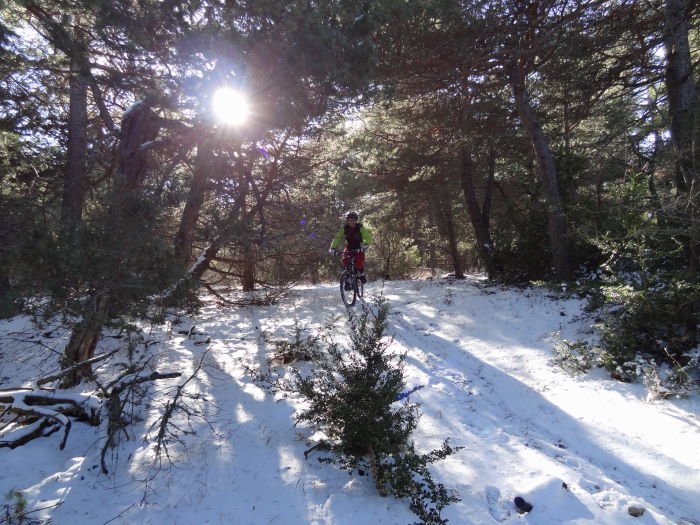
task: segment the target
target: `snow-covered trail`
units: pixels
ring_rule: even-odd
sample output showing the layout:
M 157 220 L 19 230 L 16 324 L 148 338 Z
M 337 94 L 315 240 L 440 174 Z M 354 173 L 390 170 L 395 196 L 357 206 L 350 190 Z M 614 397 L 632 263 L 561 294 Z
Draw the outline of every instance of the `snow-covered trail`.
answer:
M 415 301 L 408 290 L 398 294 L 386 293 L 396 312 L 395 339 L 406 347 L 417 381 L 430 387 L 421 391 L 424 415 L 441 414 L 440 421 L 431 422 L 432 434 L 458 436 L 465 462 L 486 488 L 482 491 L 470 484 L 459 491 L 465 494 L 475 489 L 478 497 L 486 496 L 491 517 L 504 522 L 514 515 L 513 496 L 525 495 L 527 500 L 542 502 L 526 519 L 533 523 L 589 522 L 610 523 L 630 520 L 626 510 L 630 504 L 640 504 L 657 517 L 647 516 L 651 523 L 664 523 L 700 517 L 698 498 L 700 487 L 700 448 L 688 444 L 700 444 L 696 414 L 669 404 L 650 405 L 641 402 L 645 395 L 641 386 L 615 383 L 602 373 L 576 380 L 550 365 L 552 331 L 574 334 L 581 305 L 578 301 L 554 300 L 541 292 L 505 291 L 495 294 L 475 286 L 459 289 L 459 283 L 446 284 L 443 301 L 420 302 L 420 289 L 415 290 Z
M 647 405 L 642 385 L 613 382 L 600 371 L 576 379 L 551 366 L 553 331 L 572 338 L 585 321 L 579 319 L 582 302 L 548 295 L 544 290 L 491 289 L 476 277 L 458 282 L 445 280 L 375 283 L 368 286 L 368 301 L 381 293 L 391 304 L 389 323 L 393 351 L 406 353 L 407 388 L 426 385 L 412 396 L 421 403 L 422 416 L 414 438 L 419 451 L 437 448 L 445 438 L 465 448 L 434 466 L 434 477 L 463 499 L 442 512 L 454 524 L 624 524 L 700 525 L 700 402 L 697 397 Z M 92 429 L 75 425 L 65 451 L 57 452 L 58 435 L 33 442 L 13 452 L 0 448 L 0 493 L 13 489 L 25 490 L 30 506 L 62 501 L 61 505 L 42 514 L 56 524 L 90 523 L 181 524 L 209 523 L 309 525 L 408 524 L 417 521 L 405 501 L 379 497 L 368 477 L 353 476 L 303 456 L 309 445 L 309 429 L 294 426 L 295 400 L 273 398 L 252 381 L 243 366 L 263 366 L 271 350 L 268 340 L 291 337 L 295 323 L 312 331 L 330 317 L 347 315 L 334 285 L 300 287 L 277 306 L 225 308 L 212 304 L 191 320 L 200 335 L 192 339 L 182 335 L 153 334 L 162 340 L 160 368 L 190 374 L 204 355 L 204 367 L 192 384 L 208 403 L 211 426 L 194 420 L 195 435 L 186 436 L 187 448 L 173 467 L 166 467 L 145 485 L 148 444 L 139 439 L 157 415 L 158 407 L 134 432 L 137 439 L 122 444 L 115 476 L 105 477 L 94 467 L 99 450 Z M 512 502 L 518 494 L 535 506 L 529 514 L 519 516 Z M 633 503 L 647 509 L 640 518 L 631 518 L 626 511 Z

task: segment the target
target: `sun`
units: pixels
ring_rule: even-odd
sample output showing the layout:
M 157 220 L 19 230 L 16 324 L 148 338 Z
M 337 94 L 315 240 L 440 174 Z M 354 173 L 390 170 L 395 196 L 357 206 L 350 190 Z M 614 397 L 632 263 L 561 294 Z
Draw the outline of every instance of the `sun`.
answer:
M 226 87 L 218 89 L 213 95 L 212 106 L 213 111 L 217 119 L 223 123 L 229 125 L 239 125 L 245 122 L 249 115 L 249 106 L 245 95 L 239 91 Z

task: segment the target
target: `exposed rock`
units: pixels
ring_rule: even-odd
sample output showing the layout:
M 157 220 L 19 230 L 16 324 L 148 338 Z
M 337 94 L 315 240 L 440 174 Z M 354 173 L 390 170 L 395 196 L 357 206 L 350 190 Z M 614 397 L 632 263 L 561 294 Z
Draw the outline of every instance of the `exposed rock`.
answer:
M 533 507 L 532 505 L 519 496 L 518 496 L 514 498 L 514 503 L 520 514 L 521 513 L 526 513 L 531 511 Z
M 628 507 L 628 514 L 631 516 L 635 517 L 639 517 L 643 515 L 646 509 L 644 507 L 636 505 L 632 505 Z

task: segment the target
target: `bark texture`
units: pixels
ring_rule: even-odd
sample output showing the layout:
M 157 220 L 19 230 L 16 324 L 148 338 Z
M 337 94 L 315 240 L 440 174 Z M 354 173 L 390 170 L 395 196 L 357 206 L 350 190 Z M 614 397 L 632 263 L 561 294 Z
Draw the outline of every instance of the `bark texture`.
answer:
M 694 130 L 696 92 L 693 74 L 688 35 L 689 25 L 687 14 L 690 0 L 666 0 L 664 36 L 667 63 L 666 74 L 671 133 L 675 156 L 677 185 L 680 190 L 687 192 L 692 188 L 698 166 L 693 167 L 693 128 Z
M 71 229 L 81 221 L 86 187 L 87 133 L 87 103 L 88 81 L 81 65 L 85 62 L 84 57 L 76 56 L 80 52 L 79 48 L 74 47 L 70 62 L 68 133 L 67 142 L 67 159 L 64 172 L 64 184 L 62 206 L 62 219 L 65 227 Z
M 192 251 L 197 221 L 199 217 L 206 190 L 207 181 L 212 169 L 212 146 L 210 140 L 204 139 L 198 144 L 193 176 L 191 183 L 187 201 L 184 209 L 179 228 L 174 239 L 174 252 L 176 261 L 184 268 L 188 268 L 192 261 Z
M 564 212 L 561 201 L 554 158 L 545 135 L 538 118 L 531 106 L 527 95 L 524 70 L 518 60 L 511 62 L 509 74 L 517 112 L 526 130 L 536 157 L 542 183 L 547 206 L 548 232 L 555 276 L 562 280 L 568 280 L 571 276 L 567 243 L 567 230 Z
M 134 192 L 140 188 L 146 173 L 148 149 L 147 145 L 157 137 L 160 128 L 157 117 L 146 103 L 137 103 L 123 117 L 121 140 L 118 150 L 118 166 L 115 176 L 115 198 L 110 210 L 110 227 L 116 229 L 115 234 L 119 235 L 121 226 L 132 212 Z M 78 362 L 92 359 L 105 323 L 111 318 L 113 303 L 111 290 L 107 288 L 87 299 L 82 320 L 74 327 L 69 341 L 64 351 L 64 369 Z M 65 376 L 60 386 L 66 388 L 76 385 L 85 377 L 91 374 L 91 367 L 87 365 Z M 114 282 L 111 286 L 118 286 L 119 282 Z
M 109 316 L 111 298 L 109 292 L 106 292 L 89 298 L 83 314 L 83 319 L 74 327 L 69 341 L 64 351 L 63 362 L 63 367 L 68 368 L 80 362 L 90 360 L 93 356 L 103 327 Z M 68 388 L 80 383 L 82 379 L 91 375 L 92 371 L 90 365 L 74 369 L 63 377 L 61 383 L 61 388 Z
M 493 251 L 493 243 L 490 235 L 489 220 L 493 171 L 490 171 L 486 194 L 483 208 L 479 205 L 473 180 L 474 172 L 474 164 L 471 151 L 465 151 L 462 156 L 461 183 L 466 205 L 475 234 L 477 241 L 477 249 L 486 267 L 487 273 L 490 275 L 492 271 L 491 266 Z

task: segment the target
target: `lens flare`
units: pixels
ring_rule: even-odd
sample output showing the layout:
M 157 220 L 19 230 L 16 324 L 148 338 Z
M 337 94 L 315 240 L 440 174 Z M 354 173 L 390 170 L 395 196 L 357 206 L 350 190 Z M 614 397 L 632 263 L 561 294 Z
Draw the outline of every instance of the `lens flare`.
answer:
M 217 90 L 214 94 L 212 101 L 212 109 L 218 120 L 227 125 L 239 125 L 245 122 L 249 115 L 249 106 L 246 98 L 244 94 L 232 88 L 225 87 Z

